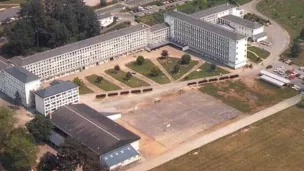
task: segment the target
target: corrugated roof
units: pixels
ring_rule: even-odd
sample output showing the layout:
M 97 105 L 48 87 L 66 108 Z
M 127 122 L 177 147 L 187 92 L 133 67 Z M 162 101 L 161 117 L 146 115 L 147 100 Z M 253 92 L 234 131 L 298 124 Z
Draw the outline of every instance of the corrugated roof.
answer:
M 166 14 L 183 21 L 199 27 L 209 31 L 217 34 L 224 37 L 234 40 L 238 40 L 246 38 L 246 36 L 236 33 L 220 27 L 216 25 L 194 18 L 186 14 L 179 12 L 173 11 L 171 11 L 167 13 Z
M 46 98 L 63 92 L 73 89 L 77 87 L 79 87 L 71 81 L 65 81 L 48 87 L 37 91 L 34 93 L 36 94 L 42 98 Z
M 20 10 L 20 7 L 15 7 L 13 8 L 5 9 L 5 10 L 0 12 L 0 21 L 3 21 L 7 19 L 8 18 L 17 17 Z
M 139 154 L 132 146 L 128 144 L 129 145 L 124 146 L 107 153 L 103 155 L 102 156 L 103 161 L 110 167 L 118 164 L 121 163 L 126 160 L 130 159 L 130 158 L 138 156 Z
M 224 4 L 213 7 L 200 11 L 196 12 L 190 15 L 192 16 L 199 19 L 210 15 L 224 11 L 231 9 L 236 8 L 236 6 L 228 3 Z
M 40 80 L 40 78 L 32 73 L 23 68 L 19 66 L 15 66 L 11 67 L 3 70 L 20 81 L 24 83 L 28 83 L 36 80 Z
M 99 113 L 95 110 L 84 104 L 74 104 L 72 105 L 62 106 L 51 115 L 51 121 L 55 127 L 59 129 L 89 148 L 90 149 L 97 154 L 100 155 L 104 154 L 113 150 L 124 146 L 140 139 L 140 137 L 116 123 L 115 122 Z
M 272 73 L 265 70 L 261 70 L 260 73 L 260 75 L 265 75 L 272 78 L 287 84 L 290 84 L 291 82 L 291 81 L 282 77 Z
M 254 22 L 244 19 L 243 18 L 232 15 L 228 15 L 226 16 L 222 17 L 222 19 L 232 22 L 233 22 L 246 27 L 248 28 L 255 29 L 256 29 L 264 26 L 256 22 Z
M 105 41 L 119 37 L 150 28 L 148 25 L 144 24 L 139 24 L 137 25 L 118 30 L 114 31 L 94 37 L 80 41 L 70 44 L 63 46 L 50 50 L 41 53 L 33 54 L 35 55 L 25 57 L 19 56 L 14 57 L 9 60 L 18 65 L 23 66 L 43 60 L 57 56 L 66 53 L 70 52 L 89 46 Z
M 151 26 L 150 30 L 153 32 L 159 30 L 166 28 L 170 28 L 169 27 L 166 23 L 160 23 L 162 24 L 158 24 Z
M 64 143 L 65 139 L 65 137 L 64 137 L 58 133 L 52 130 L 51 131 L 49 137 L 48 135 L 49 140 L 57 146 L 58 146 Z
M 273 84 L 279 87 L 285 86 L 283 85 L 286 84 L 282 82 L 270 77 L 266 75 L 262 75 L 260 78 L 265 81 Z

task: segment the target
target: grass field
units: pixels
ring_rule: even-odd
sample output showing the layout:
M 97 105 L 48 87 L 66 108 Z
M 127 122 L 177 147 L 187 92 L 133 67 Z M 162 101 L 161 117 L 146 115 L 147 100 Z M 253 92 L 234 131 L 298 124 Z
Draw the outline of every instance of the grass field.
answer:
M 274 115 L 253 124 L 247 128 L 227 136 L 188 153 L 163 165 L 152 170 L 153 171 L 219 171 L 303 171 L 304 155 L 304 141 L 303 134 L 304 116 L 303 118 L 304 108 L 291 107 Z M 198 151 L 197 155 L 193 154 Z
M 159 75 L 155 77 L 151 76 L 151 69 L 154 67 L 158 68 L 157 66 L 152 63 L 149 59 L 145 59 L 145 62 L 141 65 L 137 65 L 137 63 L 135 62 L 131 62 L 126 65 L 126 66 L 135 71 L 151 79 L 160 84 L 163 84 L 170 83 L 170 80 L 165 76 L 163 72 L 161 72 L 161 70 Z
M 94 93 L 94 91 L 85 86 L 84 86 L 80 89 L 79 90 L 79 94 L 82 95 L 87 94 Z
M 251 46 L 252 47 L 248 47 L 248 51 L 249 50 L 255 53 L 261 58 L 265 59 L 270 55 L 270 51 L 269 53 L 268 51 L 257 47 Z
M 95 82 L 98 75 L 92 74 L 94 75 L 92 75 L 85 77 L 89 82 L 96 86 L 105 91 L 110 91 L 122 89 L 120 87 L 112 83 L 105 79 L 104 79 L 99 83 L 97 83 Z
M 194 79 L 203 78 L 207 77 L 216 76 L 221 74 L 225 74 L 229 73 L 229 72 L 219 67 L 218 68 L 217 66 L 215 71 L 210 71 L 210 65 L 212 64 L 206 63 L 204 64 L 200 67 L 198 71 L 195 71 L 191 73 L 186 77 L 185 76 L 185 80 L 189 80 Z
M 211 95 L 221 100 L 228 105 L 233 107 L 241 112 L 250 113 L 256 112 L 261 110 L 266 107 L 270 106 L 279 102 L 285 99 L 293 96 L 299 93 L 290 88 L 286 88 L 284 89 L 275 87 L 259 80 L 244 79 L 242 80 L 221 82 L 212 84 L 207 84 L 202 86 L 200 90 L 204 93 Z
M 261 58 L 257 57 L 256 55 L 251 52 L 247 51 L 247 58 L 251 60 L 249 61 L 256 63 L 260 63 L 262 61 Z
M 175 80 L 179 78 L 190 70 L 196 65 L 198 64 L 198 61 L 191 61 L 191 63 L 187 65 L 185 65 L 179 64 L 179 62 L 180 60 L 180 58 L 171 58 L 171 57 L 167 59 L 158 59 L 159 62 L 168 72 Z M 178 73 L 174 73 L 173 70 L 173 69 L 176 64 L 178 63 L 180 67 L 180 71 Z
M 123 71 L 122 70 L 117 73 L 114 73 L 114 69 L 108 69 L 110 70 L 106 70 L 105 72 L 112 77 L 121 82 L 133 88 L 138 87 L 145 86 L 149 86 L 149 84 L 140 79 L 139 79 L 134 76 L 131 76 L 133 77 L 129 80 L 126 80 L 125 77 L 127 73 Z

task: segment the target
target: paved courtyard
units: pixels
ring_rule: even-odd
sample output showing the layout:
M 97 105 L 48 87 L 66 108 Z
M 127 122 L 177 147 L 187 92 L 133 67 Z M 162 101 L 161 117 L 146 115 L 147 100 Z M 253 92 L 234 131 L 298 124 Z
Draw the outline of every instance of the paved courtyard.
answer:
M 168 146 L 183 142 L 189 137 L 204 130 L 228 120 L 236 117 L 242 113 L 208 95 L 199 92 L 193 89 L 192 91 L 186 92 L 171 99 L 157 103 L 153 105 L 128 114 L 124 115 L 122 119 L 127 122 L 140 131 L 166 146 Z

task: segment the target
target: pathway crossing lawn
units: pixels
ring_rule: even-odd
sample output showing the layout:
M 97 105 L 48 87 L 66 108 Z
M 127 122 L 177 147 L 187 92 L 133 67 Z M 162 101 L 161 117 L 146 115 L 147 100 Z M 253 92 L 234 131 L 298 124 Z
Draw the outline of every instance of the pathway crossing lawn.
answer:
M 98 76 L 99 75 L 92 74 L 92 75 L 85 77 L 89 82 L 96 86 L 105 91 L 110 91 L 122 89 L 120 87 L 114 84 L 103 78 L 103 79 L 100 83 L 96 83 L 96 79 Z
M 151 171 L 195 171 L 193 170 L 200 171 L 299 171 L 303 170 L 304 157 L 304 138 L 303 134 L 304 116 L 304 109 L 298 108 L 294 106 L 253 124 L 248 127 L 233 134 L 222 138 L 216 141 L 194 150 L 184 155 L 154 169 Z
M 79 88 L 79 94 L 82 95 L 87 94 L 94 93 L 94 91 L 85 86 L 81 87 L 83 88 Z
M 255 63 L 260 63 L 262 61 L 260 57 L 259 59 L 256 55 L 249 51 L 247 51 L 247 58 L 251 60 L 250 61 L 254 62 Z
M 223 102 L 232 107 L 242 112 L 251 113 L 259 111 L 269 106 L 276 104 L 284 99 L 289 98 L 298 94 L 299 93 L 288 87 L 284 88 L 278 88 L 272 85 L 266 83 L 259 80 L 247 79 L 241 79 L 243 80 L 221 82 L 210 84 L 203 85 L 200 90 L 204 93 L 211 95 L 219 99 Z
M 175 80 L 179 78 L 190 70 L 196 65 L 198 64 L 198 61 L 191 61 L 191 63 L 189 64 L 184 65 L 179 63 L 179 61 L 182 59 L 178 58 L 171 58 L 171 57 L 167 59 L 158 59 L 159 62 L 167 71 Z M 180 71 L 178 73 L 174 73 L 173 70 L 173 69 L 176 64 L 179 64 L 180 68 Z
M 266 59 L 270 54 L 270 52 L 268 52 L 268 51 L 257 47 L 251 46 L 252 47 L 248 47 L 248 50 L 253 52 L 257 54 L 260 58 Z
M 160 71 L 160 74 L 157 76 L 151 76 L 151 70 L 154 66 L 155 67 L 159 69 L 155 64 L 148 59 L 145 59 L 144 63 L 142 65 L 138 65 L 135 61 L 133 62 L 128 63 L 126 66 L 135 71 L 147 77 L 160 84 L 163 84 L 170 83 L 170 80 L 166 77 L 164 73 Z
M 119 72 L 115 73 L 114 74 L 114 69 L 108 69 L 110 70 L 106 70 L 105 72 L 112 77 L 121 82 L 133 88 L 144 86 L 149 86 L 149 84 L 140 79 L 136 78 L 135 76 L 131 76 L 133 77 L 129 80 L 126 80 L 125 78 L 127 73 L 121 70 Z
M 198 70 L 194 71 L 187 76 L 186 76 L 184 80 L 190 80 L 195 79 L 208 77 L 215 76 L 222 74 L 228 74 L 229 72 L 219 67 L 218 68 L 217 66 L 215 71 L 210 71 L 210 67 L 211 65 L 210 63 L 206 63 L 204 64 L 200 67 L 199 68 Z

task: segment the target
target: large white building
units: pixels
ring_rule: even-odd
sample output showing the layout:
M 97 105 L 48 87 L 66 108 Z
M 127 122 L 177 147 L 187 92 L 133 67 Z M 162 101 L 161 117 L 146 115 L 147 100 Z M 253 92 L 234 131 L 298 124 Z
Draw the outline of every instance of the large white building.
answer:
M 35 92 L 35 106 L 37 111 L 45 116 L 49 115 L 60 107 L 66 105 L 79 103 L 79 90 L 77 85 L 70 81 L 53 81 L 49 87 L 39 90 Z
M 233 68 L 238 68 L 243 66 L 247 64 L 247 36 L 236 33 L 223 28 L 205 21 L 197 19 L 193 17 L 183 13 L 175 11 L 172 11 L 165 14 L 165 21 L 170 27 L 170 40 L 185 45 L 189 46 L 189 48 L 205 55 L 213 59 L 221 62 Z
M 100 23 L 101 28 L 102 27 L 106 27 L 113 23 L 114 21 L 114 16 L 110 14 L 112 13 L 109 12 L 108 13 L 102 14 L 97 14 L 97 18 Z

